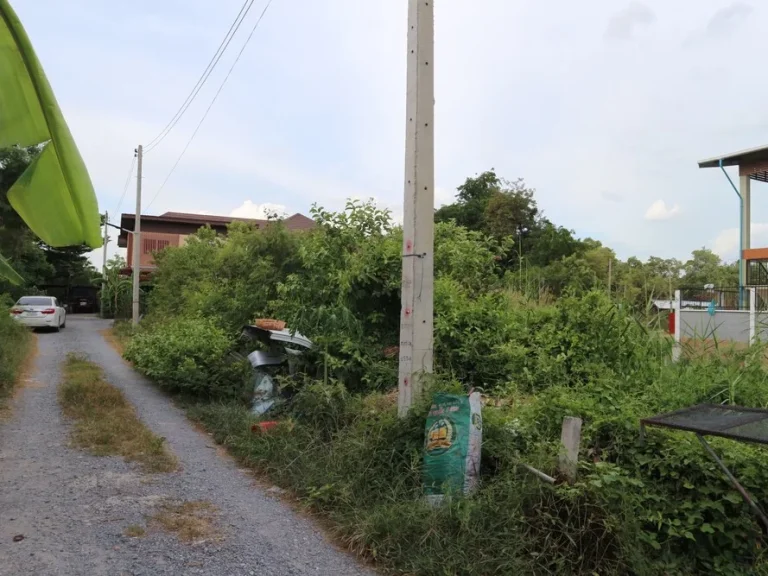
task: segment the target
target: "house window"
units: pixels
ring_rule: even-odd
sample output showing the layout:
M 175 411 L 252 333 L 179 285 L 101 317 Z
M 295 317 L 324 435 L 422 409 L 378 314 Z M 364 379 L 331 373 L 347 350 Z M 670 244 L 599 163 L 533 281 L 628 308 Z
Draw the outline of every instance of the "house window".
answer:
M 161 240 L 149 238 L 143 240 L 143 253 L 147 254 L 155 252 L 160 251 L 169 246 L 171 241 L 167 240 Z

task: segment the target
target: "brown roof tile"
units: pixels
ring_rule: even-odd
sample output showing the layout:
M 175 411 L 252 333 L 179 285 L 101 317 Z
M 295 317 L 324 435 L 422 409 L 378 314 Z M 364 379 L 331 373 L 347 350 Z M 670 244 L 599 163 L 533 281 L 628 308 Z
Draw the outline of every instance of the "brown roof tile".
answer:
M 143 218 L 156 221 L 164 221 L 162 220 L 190 223 L 198 223 L 202 226 L 207 224 L 216 225 L 224 225 L 234 222 L 243 222 L 257 224 L 260 228 L 269 224 L 269 220 L 198 214 L 175 212 L 167 212 L 158 216 L 154 216 L 144 215 Z M 282 220 L 287 229 L 292 230 L 305 230 L 313 228 L 316 224 L 314 220 L 300 213 L 297 213 Z M 134 214 L 127 214 L 122 215 L 132 220 Z

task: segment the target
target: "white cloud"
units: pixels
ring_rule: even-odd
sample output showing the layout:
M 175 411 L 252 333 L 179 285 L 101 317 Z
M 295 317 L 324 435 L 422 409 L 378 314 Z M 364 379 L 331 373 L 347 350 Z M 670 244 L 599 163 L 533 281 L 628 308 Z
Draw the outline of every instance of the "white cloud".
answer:
M 718 235 L 712 242 L 712 251 L 727 261 L 737 260 L 739 256 L 739 232 L 738 228 L 729 228 L 721 231 Z M 768 223 L 757 223 L 753 222 L 751 225 L 751 243 L 752 247 L 760 247 L 768 245 Z
M 250 200 L 246 200 L 243 204 L 229 213 L 230 217 L 258 219 L 266 219 L 273 215 L 280 217 L 285 217 L 289 215 L 286 205 L 268 203 L 258 204 L 254 203 Z
M 665 201 L 661 200 L 657 200 L 648 208 L 645 214 L 645 218 L 648 220 L 666 220 L 677 216 L 680 212 L 680 208 L 678 204 L 674 204 L 673 206 L 667 207 Z
M 609 38 L 620 39 L 628 39 L 632 37 L 635 30 L 641 27 L 647 27 L 654 23 L 656 19 L 655 13 L 645 4 L 638 2 L 632 2 L 626 7 L 615 14 L 610 20 L 606 29 L 605 36 Z
M 740 2 L 736 2 L 726 7 L 722 8 L 715 13 L 707 24 L 706 31 L 707 35 L 721 35 L 732 31 L 741 22 L 747 19 L 753 13 L 754 9 L 751 5 Z

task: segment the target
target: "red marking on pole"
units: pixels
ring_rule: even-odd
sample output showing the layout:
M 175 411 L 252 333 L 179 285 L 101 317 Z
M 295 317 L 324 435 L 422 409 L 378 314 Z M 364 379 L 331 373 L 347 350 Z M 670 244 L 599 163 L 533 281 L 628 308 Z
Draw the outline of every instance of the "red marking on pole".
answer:
M 411 252 L 413 248 L 413 245 L 412 240 L 408 239 L 406 242 L 406 252 Z
M 409 381 L 408 377 L 405 377 L 404 380 L 404 385 L 408 387 Z
M 406 308 L 404 312 L 404 314 L 406 317 L 410 316 L 411 312 L 411 310 L 410 308 Z

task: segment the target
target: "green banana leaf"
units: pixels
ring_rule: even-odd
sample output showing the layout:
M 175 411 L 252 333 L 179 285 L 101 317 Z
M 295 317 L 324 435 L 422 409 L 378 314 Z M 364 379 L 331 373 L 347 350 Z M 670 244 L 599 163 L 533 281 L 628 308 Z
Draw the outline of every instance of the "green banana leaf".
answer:
M 97 199 L 87 170 L 24 28 L 7 0 L 0 0 L 0 147 L 42 145 L 41 152 L 8 192 L 9 202 L 33 232 L 47 244 L 56 247 L 85 244 L 93 248 L 101 247 L 100 220 Z
M 4 278 L 11 282 L 12 284 L 17 285 L 21 284 L 23 282 L 23 278 L 19 274 L 13 270 L 6 260 L 0 254 L 0 279 Z

